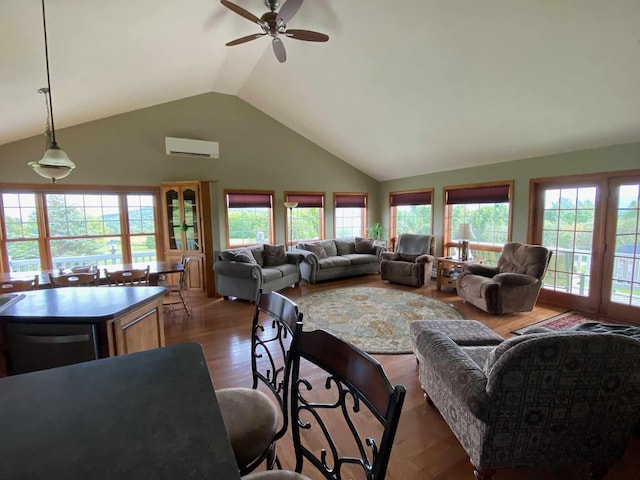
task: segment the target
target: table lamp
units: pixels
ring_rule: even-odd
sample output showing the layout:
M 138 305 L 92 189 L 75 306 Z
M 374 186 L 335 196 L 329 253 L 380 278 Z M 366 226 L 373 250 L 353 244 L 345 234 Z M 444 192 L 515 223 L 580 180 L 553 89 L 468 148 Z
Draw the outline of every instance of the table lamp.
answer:
M 289 217 L 288 215 L 289 223 L 289 234 L 287 239 L 286 237 L 286 242 L 288 246 L 287 250 L 290 251 L 292 250 L 292 246 L 290 242 L 292 242 L 292 209 L 297 207 L 298 206 L 298 202 L 294 202 L 286 201 L 288 202 L 284 202 L 284 206 L 289 209 Z
M 457 234 L 457 238 L 460 242 L 460 259 L 463 261 L 468 261 L 469 257 L 469 239 L 475 239 L 476 237 L 472 229 L 471 224 L 467 223 L 460 223 L 458 229 Z

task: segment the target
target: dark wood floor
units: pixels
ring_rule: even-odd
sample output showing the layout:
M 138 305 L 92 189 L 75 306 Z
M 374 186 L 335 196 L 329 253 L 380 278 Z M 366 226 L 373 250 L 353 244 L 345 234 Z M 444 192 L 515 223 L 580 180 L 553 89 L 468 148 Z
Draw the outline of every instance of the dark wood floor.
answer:
M 418 382 L 415 358 L 411 355 L 376 355 L 393 383 L 403 384 L 408 390 L 387 474 L 387 480 L 473 480 L 473 470 L 463 449 L 437 412 L 426 404 Z M 216 388 L 250 386 L 250 327 L 254 307 L 247 302 L 203 298 L 190 296 L 193 315 L 187 318 L 181 310 L 167 311 L 164 319 L 167 345 L 187 341 L 199 342 L 203 347 L 213 382 Z M 464 304 L 455 294 L 455 290 L 446 289 L 436 293 L 433 279 L 428 286 L 418 289 L 383 283 L 376 274 L 357 278 L 311 285 L 304 283 L 294 289 L 285 289 L 282 293 L 294 299 L 300 296 L 327 289 L 345 286 L 368 286 L 400 289 L 433 297 L 451 304 L 467 318 L 480 320 L 503 336 L 511 336 L 511 330 L 563 312 L 559 308 L 540 305 L 531 313 L 491 316 L 470 305 Z M 584 469 L 568 468 L 561 470 L 549 470 L 517 469 L 500 471 L 494 476 L 494 480 L 573 480 L 590 478 Z M 625 480 L 640 479 L 640 438 L 633 436 L 623 459 L 615 464 L 608 473 L 606 480 Z M 290 438 L 286 437 L 278 443 L 278 451 L 284 467 L 292 469 L 295 463 Z M 314 479 L 321 479 L 311 466 L 302 472 Z

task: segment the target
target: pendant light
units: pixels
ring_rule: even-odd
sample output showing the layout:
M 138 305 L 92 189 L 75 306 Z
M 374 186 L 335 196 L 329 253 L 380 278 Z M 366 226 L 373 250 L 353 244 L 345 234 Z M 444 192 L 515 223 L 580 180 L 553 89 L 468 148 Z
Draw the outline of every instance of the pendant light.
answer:
M 51 86 L 49 66 L 48 45 L 46 23 L 45 4 L 44 0 L 42 0 L 42 9 L 45 53 L 47 80 L 47 87 L 39 89 L 38 92 L 45 95 L 45 101 L 47 109 L 47 121 L 45 135 L 47 139 L 47 149 L 43 157 L 37 162 L 29 162 L 28 165 L 32 167 L 37 174 L 49 179 L 54 183 L 59 179 L 68 176 L 75 167 L 75 165 L 58 145 L 56 139 L 51 91 Z

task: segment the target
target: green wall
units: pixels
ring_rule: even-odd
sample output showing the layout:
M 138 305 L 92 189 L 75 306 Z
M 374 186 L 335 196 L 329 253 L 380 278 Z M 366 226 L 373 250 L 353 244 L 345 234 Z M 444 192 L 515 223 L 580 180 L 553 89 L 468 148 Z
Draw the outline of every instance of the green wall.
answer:
M 424 188 L 434 188 L 434 232 L 441 250 L 443 201 L 442 192 L 445 186 L 514 179 L 513 241 L 525 241 L 528 218 L 529 179 L 536 178 L 608 171 L 640 169 L 640 143 L 621 145 L 429 174 L 389 181 L 379 182 L 352 167 L 235 96 L 208 93 L 62 129 L 57 132 L 57 141 L 77 165 L 77 170 L 59 183 L 71 185 L 100 185 L 157 186 L 161 181 L 208 180 L 212 182 L 212 198 L 214 249 L 223 248 L 225 240 L 223 190 L 228 189 L 262 189 L 275 191 L 275 230 L 277 243 L 283 243 L 285 238 L 283 196 L 284 190 L 326 191 L 326 230 L 328 238 L 333 235 L 333 191 L 369 192 L 369 224 L 379 220 L 388 227 L 388 192 Z M 27 166 L 27 162 L 38 160 L 44 152 L 44 136 L 40 135 L 0 146 L 0 183 L 47 183 Z M 218 141 L 220 145 L 220 159 L 198 159 L 166 156 L 164 142 L 166 136 Z
M 527 233 L 529 209 L 529 185 L 530 179 L 601 172 L 640 169 L 640 143 L 635 143 L 539 157 L 417 176 L 382 182 L 379 185 L 378 193 L 380 217 L 385 226 L 388 226 L 389 217 L 388 200 L 389 192 L 426 188 L 434 188 L 433 208 L 434 216 L 433 232 L 438 241 L 437 251 L 442 252 L 443 202 L 443 187 L 494 181 L 514 180 L 512 240 L 523 242 L 527 240 Z
M 275 191 L 275 230 L 277 243 L 285 243 L 283 194 L 285 190 L 325 191 L 328 206 L 332 204 L 334 191 L 370 192 L 372 204 L 377 206 L 377 181 L 354 168 L 235 96 L 209 93 L 147 108 L 63 129 L 56 132 L 58 143 L 78 166 L 70 176 L 59 182 L 68 185 L 100 185 L 157 186 L 163 181 L 194 180 L 212 181 L 214 245 L 215 250 L 224 247 L 225 238 L 223 193 L 224 189 L 259 189 Z M 48 183 L 45 179 L 36 175 L 26 164 L 42 157 L 45 147 L 44 135 L 0 146 L 0 183 Z M 220 159 L 172 157 L 165 154 L 165 136 L 217 141 L 220 145 Z M 326 231 L 328 237 L 333 235 L 333 210 L 327 207 Z

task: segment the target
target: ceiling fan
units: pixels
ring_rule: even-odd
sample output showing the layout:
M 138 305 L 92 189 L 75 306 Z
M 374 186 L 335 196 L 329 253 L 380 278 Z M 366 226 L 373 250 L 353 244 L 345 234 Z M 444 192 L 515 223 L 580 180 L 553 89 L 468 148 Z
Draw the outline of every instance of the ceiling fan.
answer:
M 259 18 L 254 15 L 243 8 L 227 0 L 221 0 L 221 4 L 238 14 L 261 27 L 262 32 L 249 35 L 236 39 L 225 44 L 227 46 L 232 46 L 248 42 L 266 35 L 272 37 L 272 45 L 274 53 L 278 61 L 282 63 L 286 61 L 286 51 L 280 35 L 299 40 L 317 42 L 326 42 L 329 38 L 327 35 L 309 30 L 287 29 L 287 24 L 297 12 L 302 4 L 303 0 L 286 0 L 283 5 L 277 13 L 276 12 L 280 4 L 280 0 L 264 0 L 265 4 L 270 11 L 264 14 Z

